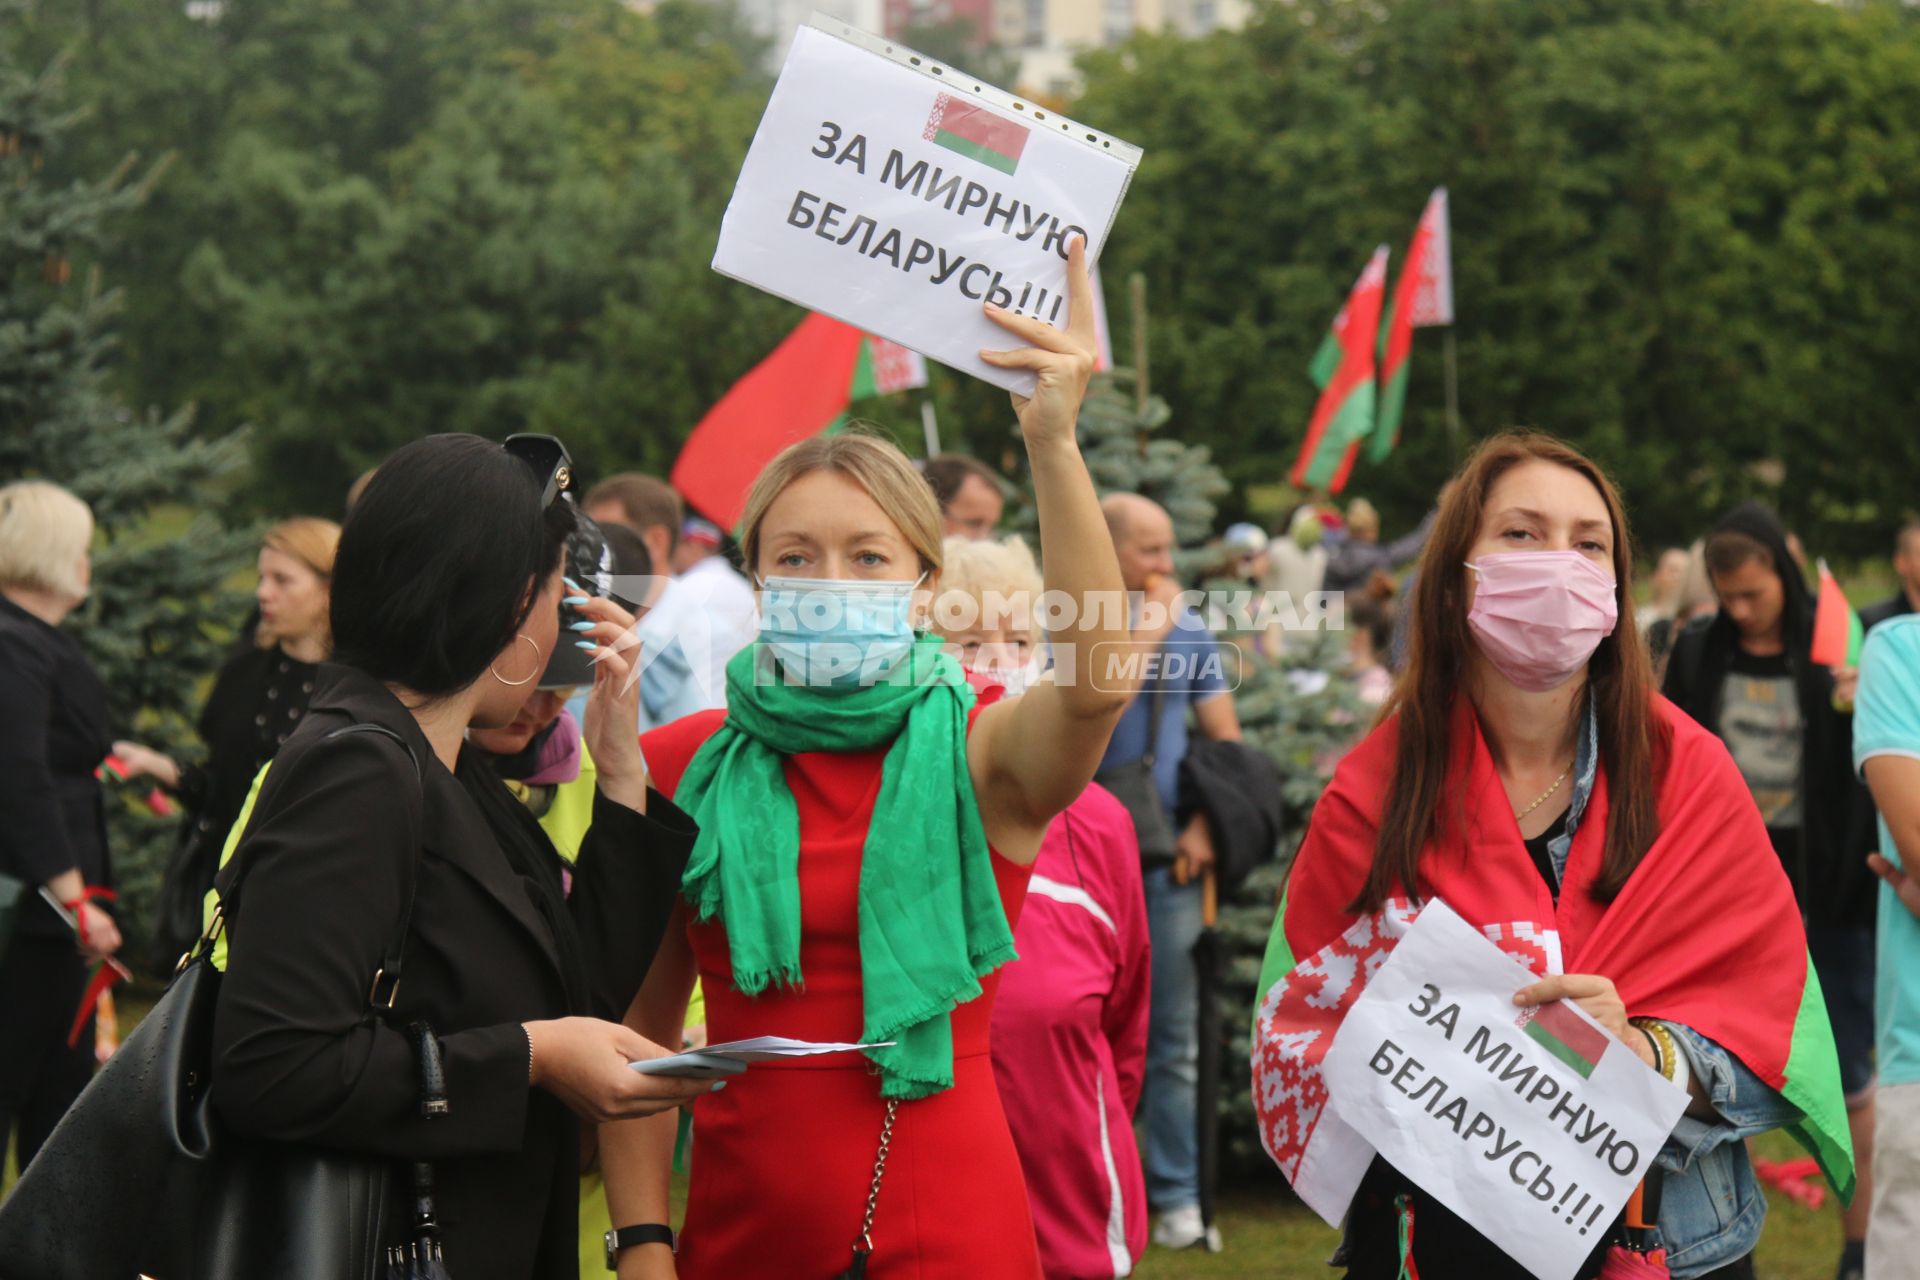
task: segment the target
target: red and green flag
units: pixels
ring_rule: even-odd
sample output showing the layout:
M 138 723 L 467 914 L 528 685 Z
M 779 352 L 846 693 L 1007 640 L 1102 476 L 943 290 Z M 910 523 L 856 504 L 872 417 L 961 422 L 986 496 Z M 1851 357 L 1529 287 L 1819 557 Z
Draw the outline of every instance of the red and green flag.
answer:
M 1308 369 L 1314 381 L 1322 390 L 1290 477 L 1295 487 L 1343 490 L 1362 439 L 1373 429 L 1376 400 L 1376 337 L 1383 296 L 1389 249 L 1381 244 L 1360 275 Z
M 1432 193 L 1410 243 L 1380 331 L 1379 408 L 1367 452 L 1369 461 L 1382 461 L 1397 444 L 1405 403 L 1413 329 L 1452 324 L 1453 310 L 1447 192 L 1443 186 Z
M 1837 666 L 1858 667 L 1864 635 L 1861 622 L 1823 558 L 1818 564 L 1819 583 L 1810 656 L 1811 662 L 1831 667 Z
M 787 446 L 820 432 L 839 429 L 853 400 L 926 385 L 926 366 L 919 354 L 821 314 L 811 314 L 759 364 L 738 381 L 693 429 L 671 471 L 671 482 L 689 504 L 725 528 L 737 525 L 749 489 L 762 468 Z
M 1581 1018 L 1562 1000 L 1528 1010 L 1519 1021 L 1524 1033 L 1584 1079 L 1590 1078 L 1607 1046 L 1607 1033 Z
M 1557 912 L 1544 910 L 1540 881 L 1518 829 L 1438 822 L 1418 855 L 1422 898 L 1444 902 L 1500 949 L 1535 973 L 1606 974 L 1628 1010 L 1692 1029 L 1738 1060 L 1792 1108 L 1787 1130 L 1814 1159 L 1844 1201 L 1855 1182 L 1848 1115 L 1833 1036 L 1791 889 L 1783 876 L 1760 881 L 1729 872 L 1748 865 L 1766 833 L 1745 785 L 1710 734 L 1675 732 L 1657 792 L 1657 834 L 1643 854 L 1626 889 L 1601 907 L 1591 899 L 1600 859 L 1574 852 Z M 1343 1220 L 1375 1152 L 1338 1114 L 1343 1081 L 1327 1069 L 1326 1058 L 1348 1014 L 1423 907 L 1399 891 L 1370 913 L 1349 910 L 1356 886 L 1366 884 L 1395 775 L 1395 734 L 1383 728 L 1356 745 L 1318 804 L 1294 861 L 1258 979 L 1250 1048 L 1252 1094 L 1259 1139 L 1303 1200 L 1332 1225 Z M 1456 697 L 1450 724 L 1434 727 L 1451 744 L 1439 793 L 1464 813 L 1501 813 L 1506 794 L 1472 703 Z M 1607 1046 L 1607 1036 L 1559 1004 L 1540 1006 L 1524 1030 L 1584 1077 Z M 1581 830 L 1605 831 L 1609 801 L 1603 786 L 1587 799 Z M 1660 930 L 1682 911 L 1686 928 Z
M 942 92 L 937 97 L 923 132 L 923 138 L 949 150 L 968 157 L 1008 175 L 1015 174 L 1028 137 L 1029 129 L 986 108 Z

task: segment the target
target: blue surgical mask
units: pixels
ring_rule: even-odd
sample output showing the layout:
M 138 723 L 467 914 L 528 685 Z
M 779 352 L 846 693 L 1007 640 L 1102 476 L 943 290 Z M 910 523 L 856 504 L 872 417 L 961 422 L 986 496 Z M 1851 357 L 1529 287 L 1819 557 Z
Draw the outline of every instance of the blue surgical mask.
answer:
M 853 686 L 882 681 L 911 650 L 918 637 L 911 616 L 913 593 L 925 575 L 910 582 L 795 578 L 769 574 L 761 583 L 759 642 L 773 654 L 789 681 L 808 685 Z

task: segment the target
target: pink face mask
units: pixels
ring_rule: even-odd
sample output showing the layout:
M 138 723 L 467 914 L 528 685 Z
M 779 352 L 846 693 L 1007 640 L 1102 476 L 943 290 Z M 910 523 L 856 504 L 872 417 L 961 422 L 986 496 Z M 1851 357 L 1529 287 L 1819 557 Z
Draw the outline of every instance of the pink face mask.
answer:
M 1614 579 L 1608 572 L 1578 551 L 1499 552 L 1467 563 L 1479 577 L 1468 622 L 1488 660 L 1514 685 L 1531 692 L 1543 692 L 1559 687 L 1585 667 L 1600 641 L 1614 630 L 1617 614 Z

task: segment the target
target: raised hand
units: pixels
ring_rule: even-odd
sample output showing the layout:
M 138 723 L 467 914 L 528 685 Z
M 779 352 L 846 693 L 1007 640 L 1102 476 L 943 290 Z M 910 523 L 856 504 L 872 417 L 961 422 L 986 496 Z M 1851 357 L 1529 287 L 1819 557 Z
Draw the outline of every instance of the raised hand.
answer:
M 1038 380 L 1032 396 L 1013 395 L 1012 401 L 1029 449 L 1073 439 L 1078 413 L 1095 365 L 1098 344 L 1092 293 L 1085 261 L 1085 241 L 1077 237 L 1068 251 L 1069 324 L 1064 331 L 1045 322 L 986 304 L 987 317 L 1030 345 L 1023 348 L 1000 351 L 984 350 L 979 354 L 985 362 L 1000 368 L 1033 370 Z
M 587 700 L 582 736 L 598 772 L 598 788 L 611 799 L 644 813 L 648 778 L 637 741 L 640 682 L 637 668 L 642 653 L 634 616 L 610 597 L 591 597 L 575 609 L 584 619 L 594 624 L 590 629 L 571 638 L 593 643 L 594 681 Z

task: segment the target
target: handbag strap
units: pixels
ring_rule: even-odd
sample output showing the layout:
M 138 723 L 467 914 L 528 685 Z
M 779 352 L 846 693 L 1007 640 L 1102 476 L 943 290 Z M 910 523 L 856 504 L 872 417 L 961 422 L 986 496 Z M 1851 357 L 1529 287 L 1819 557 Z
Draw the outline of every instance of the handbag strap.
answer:
M 422 765 L 411 744 L 401 735 L 388 727 L 370 722 L 355 721 L 325 734 L 324 742 L 359 733 L 375 733 L 394 740 L 405 751 L 415 771 L 416 785 L 408 811 L 413 858 L 402 863 L 400 905 L 395 928 L 383 950 L 381 963 L 369 987 L 368 1004 L 377 1010 L 392 1010 L 404 964 L 405 944 L 410 930 L 421 850 L 420 811 L 424 804 L 424 775 Z M 225 926 L 225 919 L 237 910 L 241 890 L 251 864 L 244 856 L 244 842 L 236 851 L 214 913 L 189 957 L 207 954 Z
M 835 1280 L 858 1280 L 866 1274 L 867 1262 L 873 1251 L 871 1233 L 888 1158 L 899 1103 L 899 1099 L 888 1099 L 872 1179 L 860 1231 L 852 1246 L 853 1259 L 851 1265 Z
M 1149 723 L 1143 760 L 1150 772 L 1153 768 L 1157 758 L 1157 751 L 1163 716 L 1165 690 L 1163 666 L 1158 660 L 1165 652 L 1164 643 L 1153 651 L 1156 661 L 1152 664 L 1154 684 L 1149 697 Z

